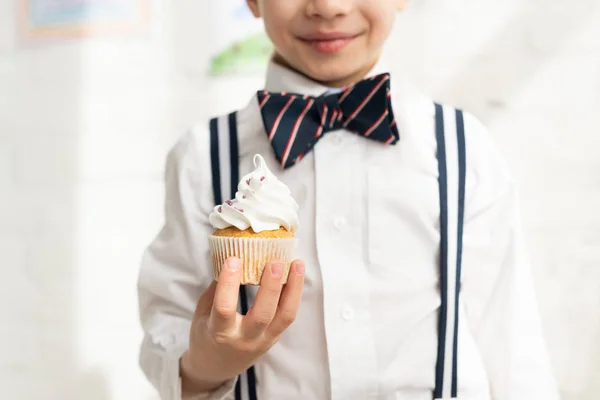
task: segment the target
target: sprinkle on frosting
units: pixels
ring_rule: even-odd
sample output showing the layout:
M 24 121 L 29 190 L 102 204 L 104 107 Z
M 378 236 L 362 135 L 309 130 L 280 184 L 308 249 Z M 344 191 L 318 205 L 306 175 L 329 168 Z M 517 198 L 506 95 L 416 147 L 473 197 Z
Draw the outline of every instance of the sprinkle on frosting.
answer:
M 209 220 L 215 229 L 224 229 L 230 227 L 235 227 L 242 231 L 251 228 L 255 233 L 283 228 L 293 233 L 298 229 L 298 205 L 291 195 L 290 189 L 282 182 L 267 168 L 265 160 L 261 155 L 257 154 L 254 159 L 255 170 L 242 178 L 238 186 L 238 190 L 234 199 L 228 200 L 223 205 L 218 205 L 210 215 Z

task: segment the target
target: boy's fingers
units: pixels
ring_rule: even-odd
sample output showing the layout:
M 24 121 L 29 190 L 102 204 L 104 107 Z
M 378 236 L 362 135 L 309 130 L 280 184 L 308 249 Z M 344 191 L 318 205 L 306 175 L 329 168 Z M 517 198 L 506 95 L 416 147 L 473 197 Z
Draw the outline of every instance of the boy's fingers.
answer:
M 216 285 L 214 299 L 209 323 L 214 333 L 221 333 L 226 332 L 234 327 L 237 316 L 237 311 L 238 297 L 241 278 L 241 261 L 236 258 L 228 258 L 224 266 L 219 275 L 219 280 Z
M 300 305 L 304 284 L 304 274 L 305 266 L 303 261 L 297 260 L 292 263 L 286 286 L 283 291 L 275 317 L 267 330 L 267 334 L 273 338 L 277 338 L 292 324 L 296 317 L 297 312 Z
M 278 261 L 268 262 L 261 279 L 261 285 L 257 293 L 255 301 L 248 314 L 244 317 L 242 327 L 244 337 L 251 339 L 261 336 L 274 318 L 282 289 L 282 278 L 284 270 L 284 265 Z

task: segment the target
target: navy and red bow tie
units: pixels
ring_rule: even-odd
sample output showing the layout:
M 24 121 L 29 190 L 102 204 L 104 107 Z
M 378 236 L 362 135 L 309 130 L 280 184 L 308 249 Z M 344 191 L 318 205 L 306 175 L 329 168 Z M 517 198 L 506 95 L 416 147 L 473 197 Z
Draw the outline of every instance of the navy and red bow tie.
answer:
M 258 101 L 267 135 L 275 151 L 276 156 L 282 167 L 287 168 L 301 160 L 327 132 L 344 129 L 386 144 L 396 144 L 400 138 L 391 106 L 390 81 L 390 74 L 382 74 L 359 82 L 335 94 L 325 94 L 318 97 L 288 93 L 273 93 L 265 91 L 258 92 Z

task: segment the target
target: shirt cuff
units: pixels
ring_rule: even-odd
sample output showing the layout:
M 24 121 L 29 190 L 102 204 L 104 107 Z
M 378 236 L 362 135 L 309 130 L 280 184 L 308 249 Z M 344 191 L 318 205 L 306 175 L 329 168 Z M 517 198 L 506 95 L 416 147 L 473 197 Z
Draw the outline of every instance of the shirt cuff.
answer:
M 182 384 L 180 374 L 180 358 L 187 349 L 180 348 L 176 350 L 174 348 L 165 358 L 165 364 L 164 373 L 161 386 L 161 397 L 166 400 L 234 400 L 234 394 L 237 378 L 228 381 L 216 390 L 209 393 L 204 393 L 192 396 L 182 396 Z
M 234 392 L 237 378 L 233 379 L 225 383 L 220 387 L 214 391 L 209 393 L 198 394 L 198 395 L 182 397 L 182 400 L 234 400 Z M 179 393 L 181 393 L 181 378 L 178 382 L 179 386 Z

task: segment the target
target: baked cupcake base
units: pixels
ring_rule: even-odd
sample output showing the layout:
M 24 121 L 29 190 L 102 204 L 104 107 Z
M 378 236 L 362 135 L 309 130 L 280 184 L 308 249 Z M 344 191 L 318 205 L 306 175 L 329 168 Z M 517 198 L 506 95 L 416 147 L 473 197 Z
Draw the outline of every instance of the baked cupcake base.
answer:
M 284 264 L 283 283 L 287 282 L 290 265 L 293 260 L 296 247 L 296 239 L 290 234 L 277 231 L 267 231 L 257 234 L 252 232 L 242 231 L 235 229 L 234 234 L 224 235 L 224 230 L 220 230 L 209 236 L 209 245 L 213 266 L 214 278 L 217 280 L 227 258 L 236 257 L 240 259 L 242 264 L 242 271 L 241 284 L 246 285 L 259 285 L 265 267 L 268 262 L 274 260 L 280 261 Z
M 235 227 L 230 227 L 222 229 L 217 229 L 213 234 L 213 236 L 224 237 L 234 237 L 257 238 L 268 238 L 285 239 L 294 238 L 293 234 L 284 228 L 280 228 L 275 230 L 262 231 L 258 233 L 254 232 L 252 229 L 240 230 Z

